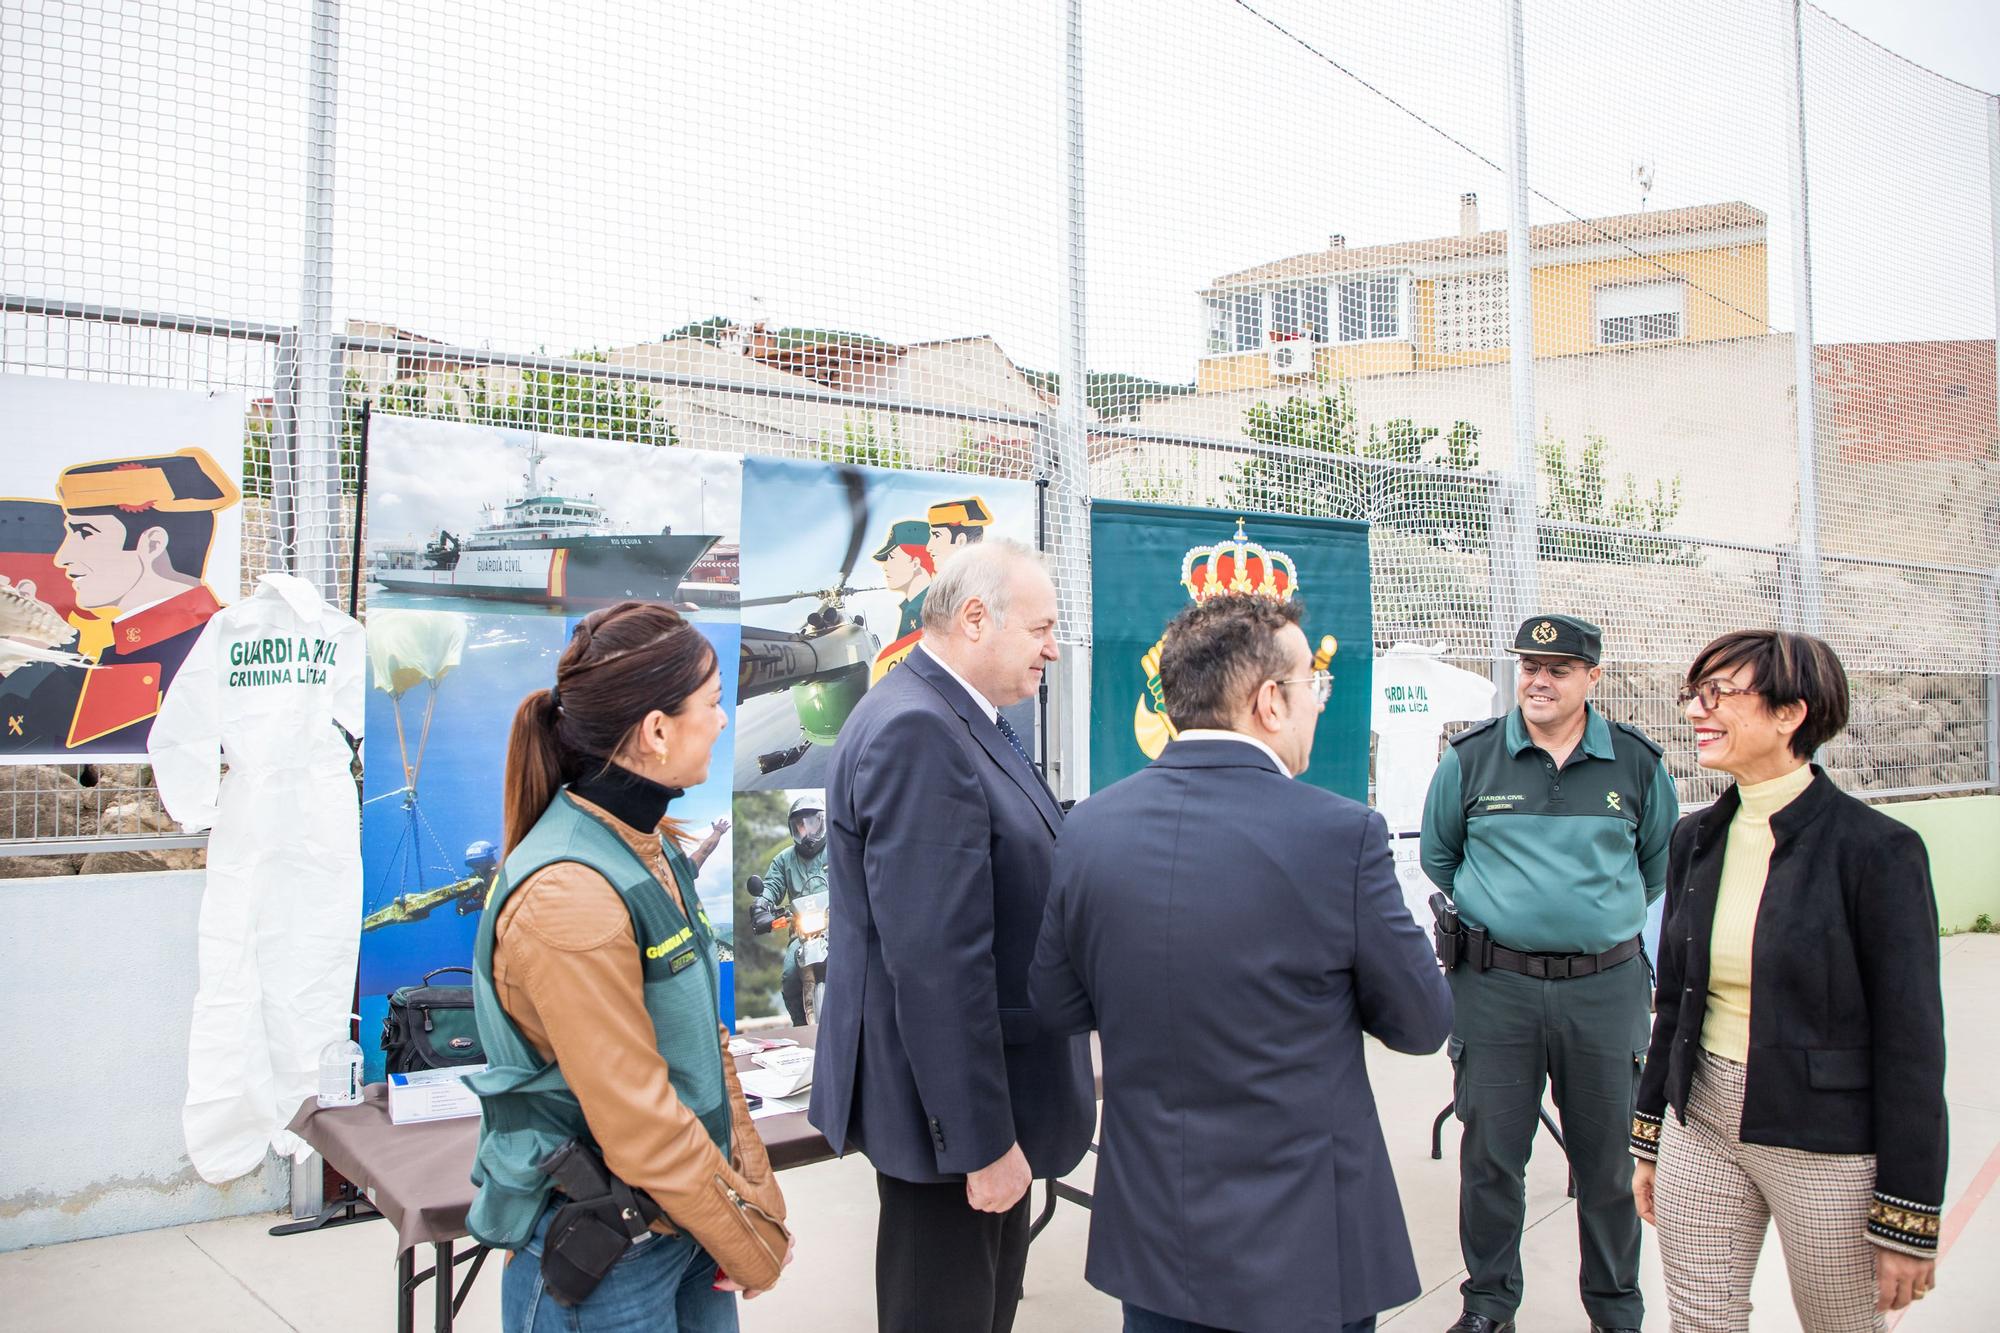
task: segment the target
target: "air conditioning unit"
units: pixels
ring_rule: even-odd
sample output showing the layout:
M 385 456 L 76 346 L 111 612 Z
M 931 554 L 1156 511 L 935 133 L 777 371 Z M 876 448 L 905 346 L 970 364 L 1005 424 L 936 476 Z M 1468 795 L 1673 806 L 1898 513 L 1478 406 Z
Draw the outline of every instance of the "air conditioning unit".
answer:
M 1268 361 L 1270 372 L 1276 376 L 1299 376 L 1311 374 L 1315 367 L 1316 343 L 1304 340 L 1292 340 L 1274 344 L 1269 348 Z

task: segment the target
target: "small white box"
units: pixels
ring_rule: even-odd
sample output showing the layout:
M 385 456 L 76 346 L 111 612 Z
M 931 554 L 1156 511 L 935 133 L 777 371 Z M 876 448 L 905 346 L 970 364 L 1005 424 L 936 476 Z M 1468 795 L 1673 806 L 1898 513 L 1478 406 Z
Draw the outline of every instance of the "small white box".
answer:
M 463 1083 L 465 1076 L 485 1070 L 486 1064 L 391 1074 L 388 1079 L 388 1102 L 391 1122 L 398 1125 L 473 1116 L 480 1113 L 479 1097 Z

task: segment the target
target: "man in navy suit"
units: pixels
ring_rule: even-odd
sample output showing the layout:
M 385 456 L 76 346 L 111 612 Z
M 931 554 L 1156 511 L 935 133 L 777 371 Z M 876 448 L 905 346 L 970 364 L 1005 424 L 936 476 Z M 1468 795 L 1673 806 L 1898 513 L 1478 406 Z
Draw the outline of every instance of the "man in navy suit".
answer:
M 1031 979 L 1033 1001 L 1047 1029 L 1101 1034 L 1104 1107 L 1086 1273 L 1091 1284 L 1124 1301 L 1127 1333 L 1208 1333 L 1212 1330 L 1359 1333 L 1374 1328 L 1376 1313 L 1420 1294 L 1417 1275 L 1364 1061 L 1363 1033 L 1409 1055 L 1436 1051 L 1451 1030 L 1450 996 L 1427 939 L 1404 905 L 1381 817 L 1362 805 L 1293 779 L 1306 768 L 1331 676 L 1314 670 L 1297 603 L 1226 594 L 1188 608 L 1168 627 L 1160 663 L 1167 711 L 1179 730 L 1157 762 L 1079 805 L 1066 823 Z
M 1089 1145 L 1095 1109 L 1087 1038 L 1044 1033 L 1029 1004 L 1026 979 L 1045 905 L 1061 811 L 1000 709 L 1033 696 L 1056 653 L 1056 594 L 1034 551 L 997 539 L 969 548 L 946 565 L 926 592 L 922 642 L 866 696 L 842 728 L 827 788 L 832 939 L 809 1119 L 840 1152 L 861 1149 L 876 1168 L 881 1205 L 876 1264 L 878 1322 L 882 1330 L 1005 1333 L 1013 1324 L 1026 1262 L 1030 1183 L 1072 1171 Z

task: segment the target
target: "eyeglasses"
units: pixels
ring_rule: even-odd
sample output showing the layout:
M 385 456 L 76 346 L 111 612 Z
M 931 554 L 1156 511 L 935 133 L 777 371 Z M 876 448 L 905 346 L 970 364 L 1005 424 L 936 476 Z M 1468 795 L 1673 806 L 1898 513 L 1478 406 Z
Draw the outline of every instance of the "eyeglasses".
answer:
M 1330 698 L 1334 674 L 1330 671 L 1318 671 L 1306 677 L 1273 680 L 1282 687 L 1293 684 L 1310 684 L 1312 688 L 1312 697 L 1316 705 L 1323 708 Z
M 1676 700 L 1683 709 L 1692 701 L 1699 699 L 1705 712 L 1713 712 L 1719 705 L 1722 699 L 1738 695 L 1755 695 L 1762 692 L 1753 688 L 1740 687 L 1713 680 L 1706 680 L 1695 686 L 1684 686 L 1677 692 Z
M 1545 675 L 1552 681 L 1559 682 L 1567 680 L 1575 673 L 1586 668 L 1578 662 L 1567 660 L 1537 662 L 1524 657 L 1518 661 L 1519 674 L 1524 679 L 1533 679 L 1537 674 Z

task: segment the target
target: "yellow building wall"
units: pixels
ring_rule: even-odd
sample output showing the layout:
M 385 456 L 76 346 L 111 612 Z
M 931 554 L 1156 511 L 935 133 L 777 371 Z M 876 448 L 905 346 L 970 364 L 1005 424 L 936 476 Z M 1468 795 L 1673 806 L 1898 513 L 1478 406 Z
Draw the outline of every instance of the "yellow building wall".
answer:
M 1687 283 L 1682 342 L 1698 342 L 1768 334 L 1766 246 L 1758 244 L 1536 267 L 1532 275 L 1535 356 L 1541 358 L 1586 354 L 1603 350 L 1597 341 L 1594 290 L 1601 286 L 1681 279 Z M 1413 285 L 1413 339 L 1333 345 L 1321 349 L 1315 361 L 1320 375 L 1332 378 L 1365 378 L 1383 374 L 1503 362 L 1509 357 L 1508 347 L 1442 353 L 1437 350 L 1435 279 L 1420 279 Z M 1222 392 L 1308 382 L 1273 376 L 1262 351 L 1204 358 L 1197 365 L 1197 392 Z

